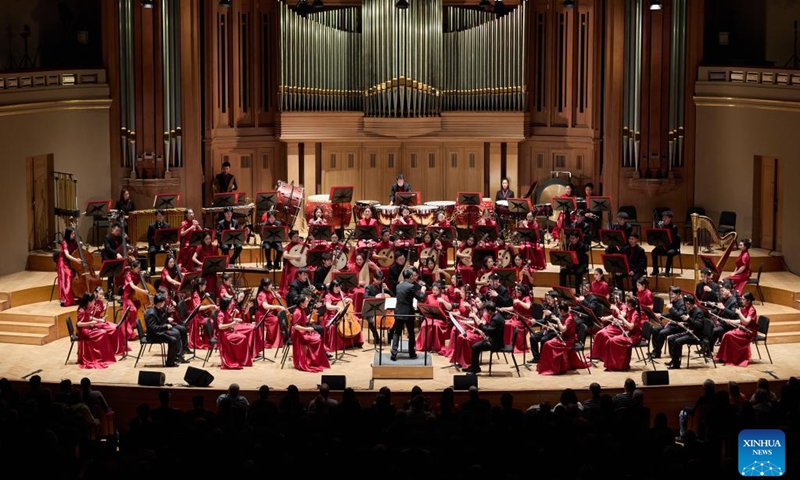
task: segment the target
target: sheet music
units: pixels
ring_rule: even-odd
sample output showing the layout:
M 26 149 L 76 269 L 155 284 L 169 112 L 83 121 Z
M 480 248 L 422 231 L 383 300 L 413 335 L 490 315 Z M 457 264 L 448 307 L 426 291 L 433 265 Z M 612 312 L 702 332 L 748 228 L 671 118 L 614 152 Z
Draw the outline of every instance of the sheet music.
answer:
M 390 297 L 385 299 L 385 304 L 384 308 L 387 310 L 396 308 L 397 298 L 393 297 Z
M 457 330 L 459 331 L 462 336 L 466 336 L 466 332 L 464 328 L 458 321 L 454 316 L 454 315 L 451 311 L 449 314 L 451 321 Z

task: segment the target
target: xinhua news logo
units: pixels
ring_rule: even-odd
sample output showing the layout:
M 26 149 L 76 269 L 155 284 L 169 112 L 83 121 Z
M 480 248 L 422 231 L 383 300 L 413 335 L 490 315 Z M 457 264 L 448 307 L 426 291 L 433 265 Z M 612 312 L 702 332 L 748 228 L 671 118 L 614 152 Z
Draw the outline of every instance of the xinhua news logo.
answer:
M 747 429 L 740 432 L 738 442 L 738 468 L 740 475 L 748 477 L 781 476 L 785 474 L 785 456 L 786 449 L 784 432 L 776 429 Z

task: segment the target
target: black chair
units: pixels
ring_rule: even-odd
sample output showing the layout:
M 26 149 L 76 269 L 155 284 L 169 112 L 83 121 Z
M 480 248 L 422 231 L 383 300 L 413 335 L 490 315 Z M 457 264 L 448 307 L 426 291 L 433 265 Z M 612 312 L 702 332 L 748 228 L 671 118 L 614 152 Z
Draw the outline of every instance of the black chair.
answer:
M 79 338 L 75 332 L 75 328 L 73 324 L 70 316 L 66 316 L 65 320 L 70 342 L 70 346 L 65 362 L 66 366 L 68 362 L 75 344 L 80 342 Z
M 582 362 L 586 365 L 587 372 L 591 373 L 591 363 L 587 361 L 584 350 L 586 345 L 586 338 L 588 334 L 588 327 L 585 323 L 581 323 L 577 328 L 577 339 L 572 349 L 577 353 Z
M 620 206 L 618 212 L 625 212 L 628 216 L 627 222 L 638 231 L 640 230 L 641 224 L 638 220 L 637 211 L 635 206 L 629 205 Z
M 654 229 L 655 228 L 657 227 L 658 223 L 662 221 L 662 216 L 663 212 L 671 210 L 670 208 L 666 207 L 656 207 L 653 211 L 653 221 L 652 225 Z
M 758 346 L 760 342 L 764 345 L 768 355 L 769 360 L 772 365 L 773 362 L 768 348 L 767 341 L 770 321 L 769 317 L 763 315 L 759 315 L 757 321 L 757 333 L 752 342 L 756 347 L 760 360 L 761 358 L 760 350 Z
M 696 213 L 705 216 L 706 214 L 704 207 L 693 206 L 688 208 L 686 212 L 684 227 L 685 242 L 688 246 L 693 240 L 691 233 L 692 229 L 691 214 Z
M 755 285 L 761 304 L 764 305 L 764 296 L 761 288 L 760 287 L 760 279 L 763 271 L 764 263 L 760 263 L 758 268 L 756 277 L 748 279 L 747 285 Z
M 652 311 L 656 313 L 657 314 L 662 314 L 664 313 L 665 301 L 663 297 L 658 296 L 654 296 L 653 300 L 653 304 Z
M 203 325 L 204 330 L 209 342 L 209 347 L 203 362 L 203 367 L 205 367 L 215 349 L 218 345 L 218 339 L 216 335 L 215 336 L 215 331 L 212 318 L 207 318 Z
M 511 354 L 514 366 L 519 377 L 521 377 L 520 370 L 514 353 L 514 349 L 516 344 L 519 331 L 518 327 L 515 327 L 512 334 L 511 343 L 503 345 L 502 348 L 497 349 L 493 349 L 490 351 L 489 362 L 489 376 L 491 376 L 493 360 L 494 355 L 496 354 L 503 353 L 506 363 L 508 363 L 507 354 Z
M 714 326 L 714 322 L 708 318 L 704 318 L 702 337 L 698 340 L 700 341 L 694 340 L 686 344 L 687 348 L 687 355 L 686 368 L 689 368 L 690 359 L 692 355 L 692 346 L 696 347 L 695 352 L 698 358 L 702 358 L 707 364 L 710 358 L 716 369 L 717 367 L 715 359 L 714 361 L 713 348 L 714 346 L 709 344 L 709 340 L 713 332 Z
M 645 321 L 642 325 L 641 341 L 639 343 L 632 346 L 637 355 L 638 361 L 644 361 L 646 364 L 649 360 L 652 364 L 653 370 L 657 370 L 655 362 L 651 355 L 651 351 L 650 347 L 652 332 L 652 325 L 650 321 Z
M 721 212 L 719 222 L 717 226 L 717 230 L 720 235 L 723 235 L 736 230 L 736 212 L 728 211 Z
M 160 345 L 161 351 L 162 362 L 163 366 L 166 366 L 166 358 L 165 343 L 167 342 L 161 341 L 152 341 L 148 340 L 141 323 L 141 321 L 138 317 L 136 320 L 136 328 L 139 339 L 140 345 L 140 349 L 137 356 L 134 366 L 135 369 L 137 365 L 143 354 L 146 348 L 155 344 Z

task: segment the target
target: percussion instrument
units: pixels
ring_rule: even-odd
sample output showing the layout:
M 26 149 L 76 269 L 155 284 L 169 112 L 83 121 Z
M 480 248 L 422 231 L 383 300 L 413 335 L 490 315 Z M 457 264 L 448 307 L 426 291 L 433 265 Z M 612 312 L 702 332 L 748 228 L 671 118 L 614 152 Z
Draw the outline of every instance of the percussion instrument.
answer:
M 535 217 L 545 218 L 549 218 L 553 213 L 553 209 L 551 204 L 539 204 L 534 206 L 533 212 Z
M 430 201 L 423 204 L 425 205 L 434 207 L 438 210 L 443 210 L 447 221 L 453 221 L 453 217 L 455 213 L 456 203 L 455 201 Z
M 479 205 L 455 205 L 454 222 L 458 228 L 468 228 L 477 224 L 479 220 L 487 211 L 490 217 L 494 212 L 494 204 L 490 197 L 484 197 Z
M 332 204 L 328 194 L 319 194 L 317 195 L 310 195 L 306 200 L 304 211 L 307 222 L 313 219 L 313 212 L 317 207 L 321 207 L 323 211 L 323 217 L 328 225 L 338 228 L 343 228 L 349 224 L 350 216 L 350 204 Z
M 391 205 L 377 205 L 376 209 L 378 213 L 377 217 L 380 224 L 384 226 L 390 226 L 399 213 L 399 206 Z
M 360 220 L 364 211 L 368 208 L 372 210 L 372 218 L 377 218 L 377 212 L 376 207 L 381 204 L 377 201 L 371 200 L 360 200 L 355 202 L 355 204 L 353 207 L 353 220 L 356 224 Z
M 292 225 L 298 214 L 304 194 L 304 188 L 301 186 L 296 186 L 292 183 L 288 183 L 278 180 L 276 204 L 275 208 L 276 214 L 276 219 L 281 221 L 285 225 Z
M 495 211 L 496 215 L 503 218 L 507 218 L 511 216 L 510 210 L 509 209 L 509 205 L 507 200 L 498 200 L 495 204 Z
M 426 205 L 417 205 L 411 207 L 411 216 L 414 221 L 418 227 L 427 227 L 435 221 L 436 208 L 432 206 Z
M 534 202 L 536 205 L 547 204 L 552 204 L 552 198 L 564 195 L 566 192 L 567 181 L 560 178 L 551 178 L 538 185 L 534 194 Z

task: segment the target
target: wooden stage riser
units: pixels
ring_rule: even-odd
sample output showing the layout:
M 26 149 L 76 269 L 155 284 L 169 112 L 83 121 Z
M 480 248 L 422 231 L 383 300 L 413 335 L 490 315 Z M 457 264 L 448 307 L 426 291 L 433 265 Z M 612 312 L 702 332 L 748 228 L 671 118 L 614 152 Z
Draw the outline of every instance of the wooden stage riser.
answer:
M 751 267 L 755 273 L 760 263 L 764 263 L 763 272 L 785 271 L 784 264 L 781 256 L 752 257 Z M 55 271 L 55 265 L 50 255 L 29 255 L 27 269 L 37 271 Z M 245 246 L 240 257 L 240 262 L 246 264 L 262 264 L 261 251 L 257 246 Z M 693 255 L 685 253 L 681 253 L 685 275 L 692 275 L 694 264 Z M 603 267 L 602 256 L 603 250 L 595 247 L 592 251 L 591 262 L 597 267 Z M 731 257 L 726 262 L 724 272 L 731 272 L 735 270 L 736 257 Z M 99 251 L 92 252 L 93 260 L 93 265 L 97 268 L 103 263 Z M 165 254 L 161 253 L 156 256 L 156 269 L 160 270 L 164 262 Z M 652 270 L 650 251 L 650 247 L 646 247 L 648 262 L 648 271 Z M 680 262 L 676 256 L 673 263 L 675 271 L 679 271 Z M 449 263 L 453 262 L 452 248 L 448 253 Z M 721 255 L 715 250 L 713 256 L 717 258 Z M 147 253 L 143 251 L 139 255 L 146 257 Z M 549 259 L 549 246 L 545 254 Z

